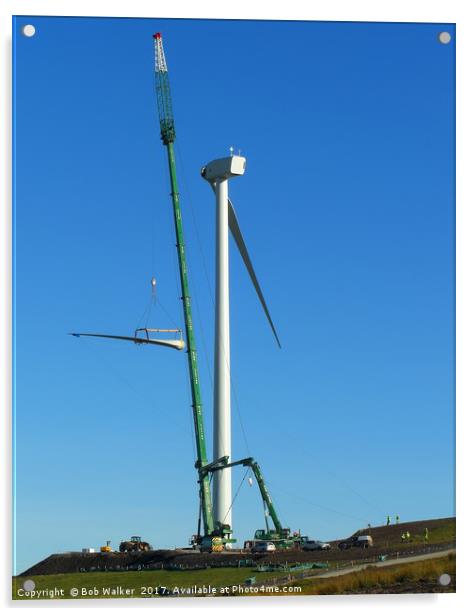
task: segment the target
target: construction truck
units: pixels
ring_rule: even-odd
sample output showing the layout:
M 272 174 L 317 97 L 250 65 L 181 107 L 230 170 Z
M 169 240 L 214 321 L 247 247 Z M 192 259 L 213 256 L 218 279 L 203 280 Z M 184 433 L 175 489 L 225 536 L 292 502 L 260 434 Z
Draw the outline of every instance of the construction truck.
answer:
M 368 548 L 373 546 L 373 538 L 369 535 L 354 535 L 338 543 L 338 548 L 341 550 L 345 550 L 350 549 L 354 547 L 363 548 Z
M 100 552 L 103 553 L 108 553 L 112 552 L 111 542 L 109 539 L 107 542 L 106 540 L 106 545 L 100 547 Z
M 141 536 L 132 536 L 130 540 L 122 541 L 119 547 L 120 552 L 137 552 L 148 551 L 152 549 L 152 546 L 148 542 L 142 541 Z

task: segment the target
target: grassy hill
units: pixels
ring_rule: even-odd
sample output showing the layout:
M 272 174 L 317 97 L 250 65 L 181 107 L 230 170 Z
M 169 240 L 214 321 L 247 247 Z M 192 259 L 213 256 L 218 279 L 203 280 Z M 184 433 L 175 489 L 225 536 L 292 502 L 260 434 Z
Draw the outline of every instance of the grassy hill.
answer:
M 456 533 L 456 518 L 442 518 L 440 519 L 414 521 L 369 528 L 358 529 L 353 535 L 366 534 L 370 534 L 373 538 L 375 545 L 396 547 L 398 545 L 404 545 L 401 539 L 402 533 L 409 531 L 411 536 L 410 543 L 414 545 L 425 543 L 424 534 L 426 527 L 429 532 L 429 539 L 427 543 L 432 544 L 436 544 L 455 541 Z
M 38 598 L 77 598 L 70 594 L 73 588 L 80 589 L 78 598 L 156 597 L 160 586 L 186 588 L 204 586 L 222 587 L 243 584 L 248 577 L 255 577 L 257 582 L 272 580 L 281 573 L 257 572 L 255 566 L 265 564 L 325 561 L 329 569 L 342 567 L 362 561 L 376 561 L 380 555 L 411 554 L 455 546 L 456 524 L 455 518 L 417 521 L 357 530 L 354 534 L 371 534 L 375 545 L 370 549 L 353 548 L 341 551 L 336 546 L 339 540 L 332 541 L 332 550 L 325 552 L 284 551 L 273 554 L 246 555 L 237 553 L 205 554 L 164 551 L 124 554 L 84 554 L 73 553 L 53 555 L 13 579 L 13 599 L 30 598 L 24 596 L 23 585 L 26 580 L 34 580 L 35 590 L 50 591 L 56 588 L 63 592 L 57 596 L 51 596 L 46 593 Z M 309 594 L 322 594 L 324 580 L 307 581 L 304 585 Z M 353 592 L 363 578 L 369 580 L 367 576 L 352 577 L 348 585 L 348 592 Z M 425 564 L 415 563 L 411 570 L 416 575 L 429 567 Z M 238 561 L 251 558 L 255 565 L 237 567 Z M 411 542 L 401 542 L 401 533 L 409 531 L 411 535 Z M 130 590 L 128 594 L 113 593 L 117 587 Z M 378 584 L 382 585 L 383 573 L 378 570 L 376 577 Z M 341 580 L 332 582 L 335 588 L 343 589 Z M 426 527 L 429 532 L 429 539 L 425 542 L 424 533 Z M 455 559 L 449 563 L 455 571 Z M 138 570 L 120 570 L 123 566 Z

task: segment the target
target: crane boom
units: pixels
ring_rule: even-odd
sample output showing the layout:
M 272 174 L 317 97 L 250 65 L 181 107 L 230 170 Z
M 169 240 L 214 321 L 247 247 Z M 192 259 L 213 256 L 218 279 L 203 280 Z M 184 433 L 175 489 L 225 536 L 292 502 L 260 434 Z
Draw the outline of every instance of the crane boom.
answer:
M 228 455 L 223 457 L 207 465 L 201 472 L 213 472 L 227 468 L 231 468 L 238 465 L 251 468 L 256 479 L 260 491 L 261 497 L 274 524 L 274 530 L 270 531 L 273 537 L 278 537 L 286 540 L 289 536 L 289 529 L 283 528 L 274 506 L 268 489 L 266 485 L 259 465 L 255 459 L 251 457 L 241 459 L 230 463 Z
M 251 459 L 250 464 L 257 482 L 260 490 L 261 496 L 266 506 L 270 516 L 274 524 L 275 530 L 280 533 L 283 531 L 283 528 L 280 521 L 278 517 L 268 490 L 263 478 L 260 468 L 257 462 Z
M 191 301 L 189 289 L 183 229 L 176 172 L 175 156 L 173 143 L 176 137 L 168 73 L 161 34 L 157 33 L 153 35 L 155 50 L 155 82 L 160 125 L 161 138 L 167 150 L 172 202 L 174 215 L 177 253 L 178 258 L 187 347 L 189 375 L 191 389 L 197 460 L 195 464 L 198 471 L 198 479 L 200 490 L 200 506 L 205 536 L 211 536 L 214 531 L 209 473 L 201 469 L 208 465 L 207 458 L 203 415 L 196 348 L 192 316 Z

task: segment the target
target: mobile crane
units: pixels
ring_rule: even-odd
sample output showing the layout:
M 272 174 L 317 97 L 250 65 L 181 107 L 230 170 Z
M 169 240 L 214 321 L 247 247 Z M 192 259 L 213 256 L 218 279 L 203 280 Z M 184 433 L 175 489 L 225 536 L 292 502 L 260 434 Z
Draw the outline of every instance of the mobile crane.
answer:
M 252 548 L 255 542 L 260 541 L 272 541 L 278 549 L 287 549 L 298 548 L 308 537 L 300 535 L 300 532 L 293 532 L 288 528 L 284 528 L 279 519 L 263 477 L 259 464 L 251 457 L 245 458 L 228 464 L 227 456 L 213 463 L 213 469 L 225 468 L 240 465 L 251 469 L 257 482 L 265 510 L 265 521 L 266 529 L 259 529 L 255 531 L 254 539 L 245 541 L 244 548 Z M 272 519 L 275 528 L 269 528 L 268 517 Z M 222 466 L 219 464 L 223 462 Z
M 198 369 L 197 352 L 193 326 L 191 300 L 189 289 L 183 227 L 178 188 L 174 147 L 176 135 L 168 71 L 161 33 L 153 34 L 155 58 L 155 82 L 161 139 L 167 150 L 168 167 L 170 181 L 181 289 L 188 363 L 189 380 L 191 389 L 193 417 L 197 458 L 195 465 L 198 476 L 200 509 L 197 534 L 192 536 L 191 543 L 202 551 L 222 551 L 225 545 L 236 541 L 231 538 L 232 530 L 229 525 L 217 522 L 213 519 L 210 481 L 214 472 L 239 465 L 250 467 L 257 481 L 265 507 L 271 518 L 275 528 L 270 530 L 266 514 L 266 530 L 256 530 L 255 540 L 272 540 L 278 547 L 287 548 L 298 544 L 300 540 L 299 532 L 291 534 L 290 529 L 282 527 L 274 507 L 258 464 L 252 457 L 232 462 L 225 456 L 213 462 L 208 462 L 206 448 L 202 403 Z M 203 525 L 203 533 L 201 533 L 201 521 Z

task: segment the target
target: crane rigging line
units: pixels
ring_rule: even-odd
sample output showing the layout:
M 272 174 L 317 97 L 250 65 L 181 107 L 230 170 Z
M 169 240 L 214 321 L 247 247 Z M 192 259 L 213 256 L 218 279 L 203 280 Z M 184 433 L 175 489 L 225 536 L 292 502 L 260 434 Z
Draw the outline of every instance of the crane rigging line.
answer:
M 194 464 L 198 456 L 197 446 L 194 435 L 194 422 L 192 400 L 192 396 L 190 391 L 186 386 L 187 396 L 189 411 L 189 426 L 190 436 L 192 443 L 191 450 Z M 174 274 L 176 294 L 179 299 L 181 296 L 181 288 L 179 280 L 179 265 L 174 258 L 171 258 L 172 268 Z M 174 224 L 170 217 L 166 216 L 166 220 L 168 221 L 168 228 L 167 237 L 174 238 L 175 234 Z M 167 167 L 167 156 L 164 149 L 160 148 L 163 167 Z M 162 303 L 158 300 L 159 304 L 167 315 L 177 326 L 176 322 Z M 183 365 L 183 369 L 185 376 L 185 383 L 188 379 L 188 371 L 185 362 Z M 176 245 L 174 241 L 170 241 L 170 246 L 174 246 L 172 252 L 176 252 Z M 198 305 L 198 316 L 200 316 Z M 191 276 L 189 273 L 191 282 Z
M 181 153 L 181 149 L 178 142 L 175 142 L 178 155 L 178 161 L 187 199 L 190 204 L 190 208 L 192 216 L 194 232 L 200 252 L 201 261 L 205 276 L 209 295 L 214 309 L 215 309 L 215 303 L 208 272 L 208 268 L 201 240 L 196 218 L 194 206 L 190 191 L 188 187 L 187 178 Z M 238 416 L 238 419 L 247 455 L 250 457 L 250 449 L 235 385 L 235 381 L 231 374 L 229 362 L 229 358 L 225 356 L 227 370 L 230 376 L 230 381 L 231 393 L 233 397 Z M 195 301 L 197 308 L 198 318 L 202 335 L 206 361 L 211 385 L 213 385 L 213 379 L 210 365 L 209 354 L 205 339 L 199 306 L 199 302 Z M 191 284 L 194 287 L 192 274 L 190 273 Z M 223 342 L 220 338 L 220 345 L 223 346 Z
M 198 316 L 198 320 L 203 347 L 208 376 L 210 384 L 212 390 L 213 384 L 213 380 L 211 367 L 209 355 L 208 347 L 206 343 L 206 337 L 204 331 L 203 320 L 201 314 L 200 304 L 197 300 L 196 287 L 194 277 L 192 270 L 188 268 L 189 279 L 192 292 L 194 299 L 194 306 L 196 306 L 196 312 Z
M 147 304 L 145 309 L 142 314 L 137 323 L 136 328 L 137 329 L 141 326 L 143 321 L 145 323 L 145 327 L 147 327 L 148 321 L 150 315 L 151 309 L 152 308 L 153 298 L 150 298 L 149 302 Z
M 181 153 L 181 149 L 179 144 L 176 140 L 175 142 L 181 176 L 182 178 L 188 202 L 189 200 L 193 224 L 196 237 L 207 284 L 209 295 L 214 306 L 214 296 L 212 290 L 212 286 L 208 272 L 208 268 L 205 255 L 198 228 L 195 212 L 195 210 L 191 196 L 191 192 L 188 188 L 188 184 L 186 176 L 185 169 Z
M 314 502 L 300 495 L 293 494 L 281 489 L 273 484 L 267 480 L 268 485 L 271 485 L 273 491 L 276 490 L 290 497 L 291 498 L 300 500 L 310 505 L 344 517 L 350 518 L 358 521 L 359 522 L 363 521 L 364 519 L 351 514 L 345 513 L 323 505 Z
M 156 412 L 158 408 L 162 412 L 162 408 L 157 405 L 152 401 L 143 395 L 143 393 L 134 386 L 123 373 L 119 370 L 108 360 L 105 352 L 99 349 L 99 354 L 102 355 L 101 365 L 106 365 L 110 371 L 117 379 L 121 384 L 126 386 L 140 398 L 152 410 Z M 181 422 L 177 420 L 175 415 L 164 414 L 167 415 L 167 420 L 174 424 L 182 430 L 187 427 Z M 89 340 L 88 342 L 85 342 L 85 347 L 89 355 L 93 358 L 97 358 L 98 353 L 97 350 L 92 351 L 93 342 Z M 87 365 L 92 365 L 89 361 Z M 98 344 L 95 348 L 99 348 Z
M 195 438 L 194 437 L 194 425 L 192 404 L 192 400 L 191 393 L 188 388 L 185 387 L 187 394 L 188 406 L 189 410 L 188 414 L 189 420 L 189 426 L 190 436 L 192 444 L 191 448 L 192 454 L 192 463 L 194 464 L 196 460 L 198 455 Z M 182 362 L 183 365 L 184 381 L 186 383 L 188 377 L 186 363 Z
M 162 303 L 158 297 L 157 296 L 156 300 L 161 309 L 163 310 L 166 315 L 170 320 L 172 324 L 175 328 L 179 329 L 179 325 L 175 318 L 172 315 L 167 309 L 163 303 Z
M 324 470 L 342 484 L 344 484 L 348 490 L 352 492 L 373 509 L 377 511 L 385 517 L 386 513 L 376 505 L 367 499 L 367 498 L 357 491 L 344 479 L 328 469 L 324 469 Z
M 350 491 L 368 505 L 373 511 L 385 516 L 386 514 L 379 506 L 369 500 L 358 491 L 351 486 L 348 481 L 344 479 L 333 471 L 320 465 L 316 465 L 316 467 L 325 472 L 332 477 L 343 487 Z M 308 455 L 310 459 L 314 458 L 313 454 L 306 447 L 302 445 L 300 440 L 299 447 L 299 451 Z M 299 440 L 301 435 L 286 427 L 286 436 L 293 436 Z
M 137 329 L 143 324 L 144 327 L 148 327 L 153 307 L 154 306 L 158 305 L 170 321 L 171 325 L 177 329 L 179 329 L 178 323 L 176 319 L 166 307 L 153 290 L 151 296 L 147 303 L 146 307 L 138 321 L 136 328 Z M 154 276 L 152 279 L 154 285 L 156 284 L 156 280 Z
M 210 299 L 214 309 L 214 298 L 211 289 L 211 285 L 206 260 L 199 232 L 193 203 L 190 191 L 188 187 L 187 177 L 184 166 L 179 142 L 175 141 L 176 149 L 178 156 L 178 162 L 186 196 L 185 203 L 189 201 L 190 205 L 191 216 L 193 223 L 193 230 L 198 244 L 202 267 L 204 272 L 207 285 L 208 292 Z M 188 269 L 193 290 L 194 300 L 194 305 L 196 305 L 204 352 L 211 389 L 213 386 L 213 379 L 211 367 L 210 356 L 204 333 L 203 321 L 201 315 L 200 303 L 196 292 L 196 286 L 194 283 L 193 269 L 188 263 Z
M 172 264 L 171 268 L 174 273 L 176 292 L 179 299 L 181 294 L 179 279 L 179 266 L 175 258 L 171 258 L 171 262 Z M 172 220 L 169 216 L 165 216 L 166 220 L 168 221 L 168 225 L 167 238 L 175 238 L 175 233 L 174 226 Z M 160 148 L 163 166 L 165 169 L 167 165 L 167 156 L 164 149 Z M 170 246 L 173 247 L 172 253 L 176 253 L 176 246 L 174 240 L 170 239 Z
M 234 495 L 230 505 L 223 519 L 223 523 L 226 521 L 227 517 L 230 512 L 237 497 L 248 474 L 249 472 L 247 468 L 246 467 L 244 475 Z

